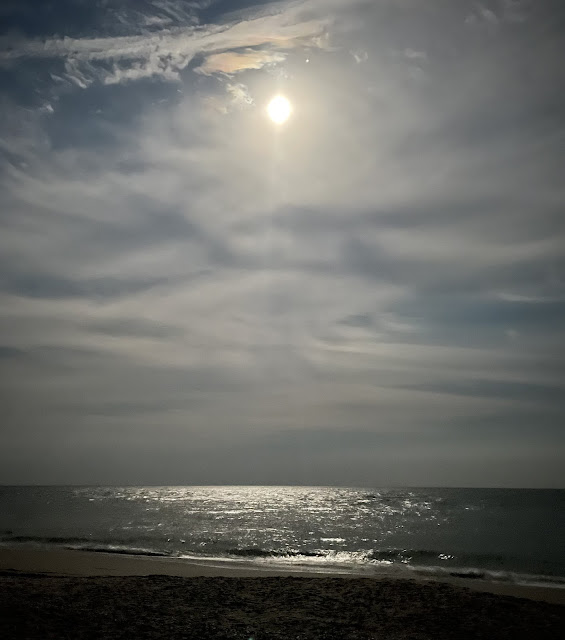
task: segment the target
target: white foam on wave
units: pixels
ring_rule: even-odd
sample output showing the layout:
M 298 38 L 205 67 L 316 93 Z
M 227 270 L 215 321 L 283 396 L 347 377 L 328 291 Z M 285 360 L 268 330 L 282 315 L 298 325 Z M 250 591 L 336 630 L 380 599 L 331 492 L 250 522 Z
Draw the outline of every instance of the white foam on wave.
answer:
M 522 574 L 508 571 L 499 571 L 470 567 L 420 566 L 393 562 L 386 560 L 369 560 L 366 553 L 358 552 L 342 552 L 336 551 L 317 556 L 303 556 L 299 554 L 291 556 L 272 556 L 253 558 L 246 557 L 200 556 L 184 554 L 180 557 L 195 563 L 213 566 L 235 566 L 261 570 L 294 571 L 309 573 L 329 573 L 339 575 L 349 575 L 398 578 L 422 577 L 435 578 L 458 578 L 466 580 L 513 584 L 527 586 L 540 586 L 554 588 L 565 588 L 565 577 Z

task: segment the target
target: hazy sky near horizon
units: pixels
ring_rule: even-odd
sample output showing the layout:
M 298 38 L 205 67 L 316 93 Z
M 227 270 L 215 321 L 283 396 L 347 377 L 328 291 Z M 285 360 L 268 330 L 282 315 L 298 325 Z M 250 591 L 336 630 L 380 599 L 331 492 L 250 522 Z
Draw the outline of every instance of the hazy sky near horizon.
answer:
M 0 7 L 0 392 L 1 407 L 0 483 L 433 485 L 565 487 L 565 6 L 561 0 L 294 0 L 266 3 L 251 0 L 63 0 L 44 2 L 5 0 Z M 280 127 L 269 120 L 265 106 L 278 93 L 292 102 L 292 116 Z

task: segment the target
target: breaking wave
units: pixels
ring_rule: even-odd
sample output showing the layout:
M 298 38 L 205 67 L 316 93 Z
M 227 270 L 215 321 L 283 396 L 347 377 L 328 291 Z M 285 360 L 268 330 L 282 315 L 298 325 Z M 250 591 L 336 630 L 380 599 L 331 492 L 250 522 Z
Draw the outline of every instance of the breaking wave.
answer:
M 214 555 L 204 554 L 194 551 L 189 554 L 147 546 L 131 545 L 82 537 L 38 536 L 13 535 L 8 530 L 0 533 L 0 543 L 4 546 L 29 546 L 52 547 L 92 552 L 155 557 L 171 557 L 214 562 L 231 559 L 252 564 L 269 564 L 274 569 L 281 567 L 305 570 L 334 570 L 354 574 L 404 577 L 415 576 L 434 578 L 452 578 L 565 588 L 565 577 L 549 575 L 526 574 L 477 566 L 471 566 L 472 559 L 443 554 L 435 550 L 403 549 L 378 549 L 367 551 L 354 552 L 320 549 L 311 551 L 291 549 L 266 549 L 259 547 L 249 547 L 217 549 Z M 503 561 L 502 556 L 482 554 L 473 559 L 495 566 Z M 469 564 L 462 561 L 468 560 Z
M 73 550 L 131 555 L 173 557 L 179 555 L 165 550 L 120 544 L 110 541 L 94 541 L 90 538 L 78 537 L 36 536 L 2 535 L 0 538 L 0 543 L 5 546 L 14 545 L 25 545 L 45 547 L 56 547 Z

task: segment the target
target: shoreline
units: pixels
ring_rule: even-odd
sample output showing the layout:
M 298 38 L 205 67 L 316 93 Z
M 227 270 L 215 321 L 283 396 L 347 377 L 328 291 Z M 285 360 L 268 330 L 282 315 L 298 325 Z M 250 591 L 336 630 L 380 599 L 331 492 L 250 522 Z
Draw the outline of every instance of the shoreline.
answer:
M 361 573 L 355 574 L 335 569 L 326 569 L 271 567 L 248 563 L 216 560 L 203 560 L 156 556 L 131 555 L 66 549 L 49 549 L 2 547 L 0 551 L 0 574 L 14 576 L 46 575 L 54 577 L 78 578 L 167 576 L 181 578 L 274 578 L 282 577 L 323 578 L 338 578 L 348 580 L 371 580 L 377 582 L 410 582 L 427 585 L 441 583 L 467 588 L 473 591 L 545 602 L 565 606 L 565 589 L 548 586 L 526 585 L 446 576 L 398 575 L 384 573 L 380 575 Z
M 391 640 L 464 640 L 517 638 L 543 640 L 561 640 L 565 635 L 565 590 L 452 579 L 402 578 L 384 574 L 375 576 L 292 570 L 284 571 L 234 563 L 199 562 L 175 558 L 130 556 L 73 550 L 5 549 L 0 549 L 0 637 L 4 640 L 44 640 L 48 638 L 79 638 L 95 640 L 182 640 L 201 638 L 212 640 L 373 640 L 380 638 Z

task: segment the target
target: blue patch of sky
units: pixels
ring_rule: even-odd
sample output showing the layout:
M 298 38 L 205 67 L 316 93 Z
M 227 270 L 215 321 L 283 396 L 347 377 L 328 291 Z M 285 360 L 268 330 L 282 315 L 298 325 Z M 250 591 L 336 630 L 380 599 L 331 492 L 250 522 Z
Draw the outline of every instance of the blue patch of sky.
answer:
M 2 31 L 13 36 L 24 36 L 28 38 L 42 38 L 50 36 L 77 38 L 99 35 L 107 36 L 122 36 L 137 31 L 141 25 L 147 32 L 154 28 L 161 28 L 162 25 L 140 22 L 140 16 L 149 15 L 154 18 L 161 18 L 169 26 L 185 24 L 189 15 L 195 12 L 195 3 L 181 0 L 173 4 L 182 11 L 168 12 L 166 2 L 154 3 L 148 0 L 120 0 L 116 2 L 108 2 L 100 0 L 58 0 L 54 2 L 47 2 L 43 0 L 27 0 L 23 2 L 13 3 L 4 8 L 1 15 L 3 24 Z
M 203 8 L 199 12 L 199 17 L 202 23 L 214 23 L 221 19 L 223 15 L 227 14 L 228 18 L 231 13 L 243 11 L 261 6 L 271 4 L 263 0 L 218 0 L 202 3 Z
M 70 147 L 97 147 L 109 145 L 116 140 L 116 128 L 111 125 L 132 127 L 140 115 L 150 107 L 158 103 L 162 106 L 177 104 L 181 97 L 176 84 L 165 82 L 157 78 L 144 78 L 132 83 L 111 85 L 95 84 L 84 90 L 76 90 L 61 96 L 51 117 L 46 121 L 45 130 L 50 139 L 54 149 Z

